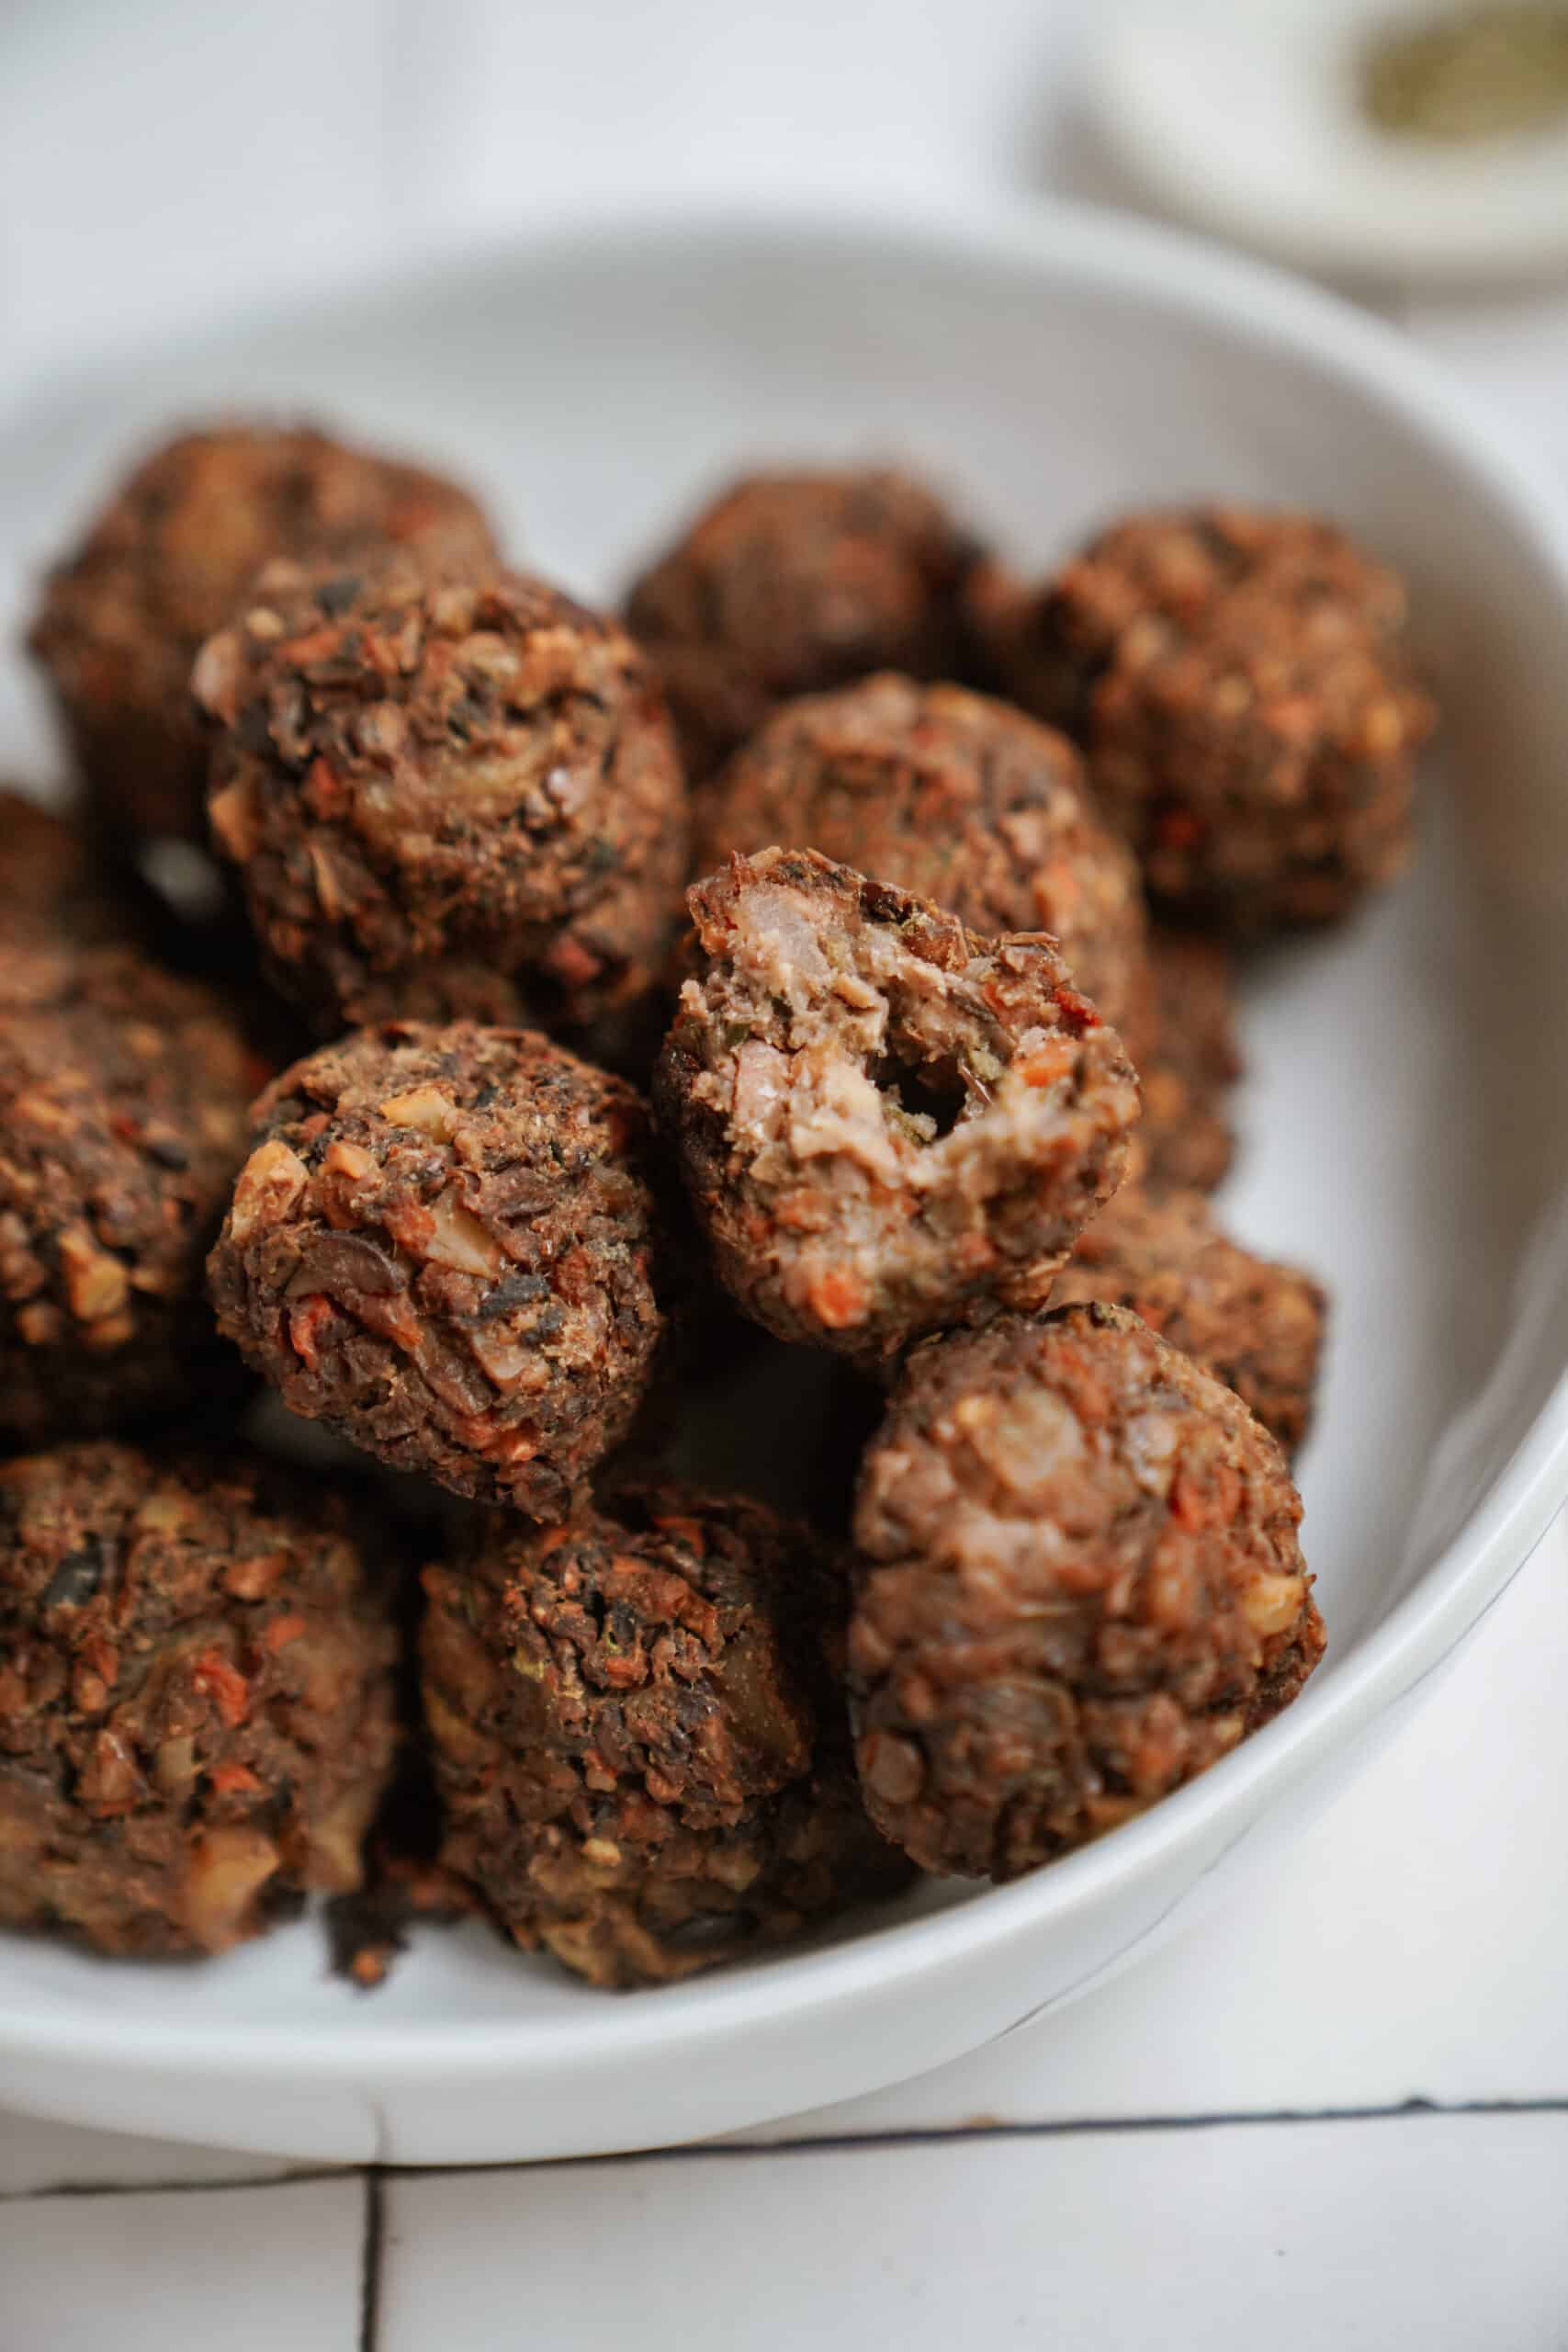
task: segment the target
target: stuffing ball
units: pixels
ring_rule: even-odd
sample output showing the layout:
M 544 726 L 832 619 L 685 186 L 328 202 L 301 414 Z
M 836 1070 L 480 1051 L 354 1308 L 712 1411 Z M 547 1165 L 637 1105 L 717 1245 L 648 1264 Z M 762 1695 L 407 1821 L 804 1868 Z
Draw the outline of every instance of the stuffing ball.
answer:
M 1224 1178 L 1234 1158 L 1235 1136 L 1228 1107 L 1228 1094 L 1243 1070 L 1233 956 L 1224 941 L 1156 923 L 1148 940 L 1156 1022 L 1154 1053 L 1139 1066 L 1145 1112 L 1134 1143 L 1134 1161 L 1151 1186 L 1213 1192 Z
M 891 667 L 928 679 L 959 673 L 964 662 L 960 593 L 979 548 L 924 485 L 898 471 L 761 475 L 744 478 L 711 504 L 631 590 L 626 624 L 653 659 L 661 675 L 692 778 L 703 779 L 751 734 L 779 702 Z
M 88 840 L 73 821 L 42 807 L 22 791 L 0 785 L 0 1001 L 15 1001 L 11 976 L 23 986 L 22 967 L 30 967 L 26 986 L 33 986 L 39 956 L 70 957 L 85 948 L 135 942 L 141 935 L 145 905 L 133 885 L 125 885 L 102 865 Z
M 841 1644 L 846 1589 L 806 1531 L 750 1500 L 658 1484 L 623 1489 L 609 1505 L 546 1529 L 486 1513 L 451 1564 L 429 1568 L 422 1657 L 426 1716 L 446 1819 L 443 1861 L 473 1885 L 515 1940 L 608 1987 L 666 1982 L 805 1934 L 855 1901 L 897 1891 L 909 1867 L 870 1827 L 855 1786 L 843 1701 L 828 1654 Z
M 874 1821 L 923 1868 L 1010 1880 L 1122 1823 L 1208 1768 L 1294 1698 L 1319 1658 L 1325 1639 L 1296 1538 L 1302 1506 L 1277 1446 L 1230 1391 L 1124 1309 L 1089 1305 L 936 1340 L 916 1351 L 865 1457 L 855 1512 L 861 1566 L 848 1646 L 861 1780 Z
M 388 542 L 414 550 L 434 568 L 489 564 L 495 553 L 484 514 L 465 491 L 417 468 L 345 446 L 317 431 L 233 424 L 181 434 L 141 462 L 94 520 L 82 544 L 50 575 L 28 643 L 48 673 L 74 755 L 104 821 L 126 836 L 205 839 L 206 748 L 189 700 L 190 668 L 202 643 L 234 616 L 259 569 L 274 556 L 344 558 Z
M 218 999 L 199 985 L 166 974 L 132 947 L 98 946 L 70 952 L 24 948 L 0 957 L 0 1437 L 23 1443 L 118 1430 L 192 1407 L 234 1386 L 238 1368 L 216 1335 L 202 1289 L 202 1267 L 245 1149 L 245 1110 L 257 1071 L 243 1035 Z
M 0 1924 L 62 1929 L 111 1954 L 213 1953 L 258 1932 L 309 1888 L 342 1892 L 359 1884 L 363 1840 L 394 1758 L 393 1635 L 386 1597 L 367 1573 L 339 1502 L 243 1453 L 201 1462 L 113 1443 L 76 1443 L 0 1465 Z
M 203 650 L 194 675 L 197 695 L 220 729 L 213 750 L 211 821 L 219 849 L 238 866 L 270 978 L 327 1034 L 382 1017 L 531 1019 L 577 1034 L 619 1018 L 650 985 L 665 961 L 687 849 L 684 785 L 662 705 L 647 666 L 624 633 L 541 582 L 513 574 L 433 585 L 402 558 L 351 572 L 279 565 L 263 576 L 250 611 Z
M 1054 942 L 1044 935 L 980 939 L 951 914 L 808 852 L 771 851 L 730 865 L 689 893 L 700 970 L 686 983 L 656 1072 L 655 1101 L 722 1280 L 738 1304 L 779 1338 L 808 1341 L 874 1362 L 926 1330 L 993 1313 L 1000 1304 L 1040 1302 L 1080 1230 L 1119 1182 L 1138 1107 L 1137 1085 L 1116 1035 L 1070 983 Z
M 771 846 L 816 850 L 870 876 L 931 900 L 981 934 L 1048 931 L 1058 943 L 1073 979 L 1120 1032 L 1138 1066 L 1153 1042 L 1153 1004 L 1141 888 L 1134 861 L 1096 814 L 1086 793 L 1080 759 L 1065 737 L 997 701 L 949 685 L 923 686 L 906 677 L 881 675 L 783 708 L 734 761 L 698 808 L 696 871 L 711 872 L 731 851 L 750 854 Z
M 209 1266 L 220 1326 L 295 1413 L 321 1422 L 395 1469 L 422 1471 L 457 1493 L 546 1517 L 558 1513 L 596 1463 L 627 1433 L 649 1382 L 663 1320 L 652 1288 L 653 1205 L 645 1173 L 646 1110 L 631 1089 L 533 1033 L 398 1023 L 354 1035 L 286 1070 L 254 1107 L 255 1141 Z
M 1257 1256 L 1223 1234 L 1201 1193 L 1175 1192 L 1157 1194 L 1124 1186 L 1088 1227 L 1051 1291 L 1052 1306 L 1091 1302 L 1125 1306 L 1233 1389 L 1289 1454 L 1302 1443 L 1310 1425 L 1327 1306 L 1322 1286 L 1300 1270 Z
M 1399 873 L 1411 853 L 1414 757 L 1434 725 L 1433 705 L 1415 681 L 1400 641 L 1405 595 L 1396 574 L 1361 554 L 1336 527 L 1303 514 L 1219 507 L 1131 517 L 1104 533 L 1036 592 L 1021 590 L 994 569 L 973 584 L 972 610 L 1017 698 L 1079 738 L 1102 806 L 1137 851 L 1151 894 L 1165 903 L 1250 931 L 1333 920 Z

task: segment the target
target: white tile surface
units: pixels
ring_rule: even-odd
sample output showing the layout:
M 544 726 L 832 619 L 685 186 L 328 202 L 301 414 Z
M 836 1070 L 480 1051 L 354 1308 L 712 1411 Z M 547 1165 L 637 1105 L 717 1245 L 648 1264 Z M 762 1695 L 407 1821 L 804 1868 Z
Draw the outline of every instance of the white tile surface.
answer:
M 358 2339 L 365 2205 L 364 2186 L 353 2177 L 266 2188 L 28 2199 L 0 2205 L 0 2344 L 6 2352 L 352 2352 Z
M 897 2344 L 906 2352 L 950 2352 L 953 2343 L 1050 2345 L 1053 2352 L 1142 2352 L 1151 2346 L 1269 2343 L 1275 2352 L 1381 2352 L 1407 2344 L 1429 2352 L 1546 2352 L 1563 2344 L 1568 2301 L 1568 2234 L 1561 2226 L 1568 2161 L 1568 2117 L 1459 2118 L 1037 2138 L 818 2154 L 679 2158 L 393 2184 L 389 2190 L 382 2352 L 421 2352 L 454 2339 L 468 2352 L 510 2352 L 525 2343 L 580 2352 L 635 2342 L 653 2352 L 768 2352 L 807 2345 Z
M 139 2188 L 210 2181 L 252 2181 L 283 2177 L 293 2168 L 286 2163 L 236 2152 L 207 2149 L 160 2140 L 90 2130 L 35 2118 L 0 2112 L 0 2199 L 64 2188 L 128 2186 Z M 0 2332 L 0 2352 L 9 2351 Z

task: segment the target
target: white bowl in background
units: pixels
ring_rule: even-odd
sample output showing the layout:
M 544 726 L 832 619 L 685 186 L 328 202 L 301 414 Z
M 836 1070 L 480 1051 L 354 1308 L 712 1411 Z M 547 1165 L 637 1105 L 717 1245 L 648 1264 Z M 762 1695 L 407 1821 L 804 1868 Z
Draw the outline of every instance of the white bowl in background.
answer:
M 1298 266 L 1436 287 L 1468 287 L 1560 271 L 1568 264 L 1568 121 L 1524 133 L 1447 141 L 1386 133 L 1362 113 L 1359 85 L 1368 42 L 1460 14 L 1450 0 L 1121 0 L 1096 12 L 1086 60 L 1089 106 L 1119 164 L 1164 206 L 1213 232 L 1258 246 Z
M 0 2101 L 81 2122 L 313 2158 L 471 2161 L 611 2151 L 705 2135 L 868 2090 L 948 2060 L 1081 1990 L 1137 1950 L 1248 1838 L 1277 1840 L 1348 1771 L 1518 1569 L 1568 1488 L 1568 506 L 1395 334 L 1312 290 L 1166 232 L 1080 209 L 990 209 L 944 221 L 638 214 L 552 229 L 497 254 L 433 266 L 31 397 L 0 416 L 1 608 L 18 623 L 36 572 L 138 440 L 213 407 L 309 409 L 471 475 L 540 567 L 605 597 L 708 484 L 757 460 L 900 454 L 930 468 L 1019 559 L 1036 566 L 1114 509 L 1211 493 L 1304 503 L 1337 515 L 1408 571 L 1421 642 L 1449 717 L 1414 874 L 1343 931 L 1272 951 L 1248 982 L 1244 1151 L 1224 1207 L 1244 1238 L 1323 1270 L 1336 1295 L 1324 1406 L 1303 1467 L 1308 1546 L 1330 1631 L 1328 1659 L 1298 1705 L 1198 1783 L 1090 1849 L 1005 1889 L 938 1886 L 797 1952 L 634 1997 L 596 1994 L 479 1929 L 425 1933 L 371 1999 L 329 1978 L 314 1920 L 204 1965 L 107 1963 L 33 1938 L 0 1938 Z M 41 700 L 17 656 L 0 673 L 0 765 L 42 775 L 51 755 Z

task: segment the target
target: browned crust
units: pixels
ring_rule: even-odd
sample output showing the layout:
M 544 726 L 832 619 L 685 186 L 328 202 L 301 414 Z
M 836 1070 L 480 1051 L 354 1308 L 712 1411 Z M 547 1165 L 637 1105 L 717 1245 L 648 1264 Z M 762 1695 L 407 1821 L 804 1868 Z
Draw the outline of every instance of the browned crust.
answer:
M 844 1586 L 806 1530 L 746 1499 L 660 1484 L 619 1489 L 608 1507 L 536 1531 L 496 1514 L 484 1520 L 457 1557 L 426 1571 L 427 1609 L 422 1647 L 427 1719 L 446 1817 L 444 1860 L 476 1886 L 511 1935 L 604 1986 L 665 1982 L 798 1936 L 854 1900 L 896 1889 L 908 1869 L 867 1824 L 854 1788 L 842 1702 L 823 1655 L 824 1637 L 841 1642 Z
M 1053 1307 L 1094 1301 L 1130 1308 L 1173 1345 L 1196 1360 L 1235 1392 L 1290 1454 L 1303 1442 L 1310 1424 L 1325 1330 L 1327 1300 L 1320 1283 L 1298 1269 L 1264 1259 L 1235 1243 L 1216 1225 L 1202 1195 L 1192 1192 L 1157 1194 L 1125 1185 L 1087 1228 L 1050 1292 Z
M 1230 1092 L 1243 1069 L 1234 958 L 1226 943 L 1207 935 L 1156 923 L 1150 928 L 1149 953 L 1157 1025 L 1153 1054 L 1139 1066 L 1145 1108 L 1134 1155 L 1150 1187 L 1213 1192 L 1224 1180 L 1235 1156 L 1235 1137 L 1229 1104 Z
M 626 605 L 627 627 L 648 649 L 663 680 L 691 775 L 703 779 L 752 733 L 779 702 L 887 667 L 931 678 L 960 674 L 964 658 L 959 594 L 977 546 L 923 484 L 895 470 L 782 474 L 744 477 L 715 501 L 635 583 Z
M 1323 1634 L 1296 1540 L 1301 1505 L 1277 1446 L 1230 1392 L 1126 1310 L 1089 1305 L 937 1340 L 916 1351 L 863 1468 L 855 1526 L 863 1555 L 848 1646 L 858 1759 L 872 1818 L 923 1867 L 1010 1879 L 1112 1827 L 1210 1767 L 1295 1696 L 1322 1653 Z
M 89 524 L 85 538 L 49 575 L 28 643 L 48 674 L 77 763 L 105 823 L 129 835 L 205 838 L 206 750 L 189 701 L 190 667 L 204 639 L 232 618 L 257 571 L 273 557 L 342 556 L 378 545 L 404 546 L 435 566 L 491 563 L 496 551 L 485 516 L 467 492 L 422 469 L 349 447 L 309 427 L 282 429 L 234 424 L 182 433 L 143 458 Z
M 122 1428 L 197 1402 L 238 1369 L 215 1334 L 202 1293 L 202 1265 L 244 1150 L 245 1108 L 256 1071 L 239 1029 L 207 989 L 163 972 L 131 947 L 96 946 L 8 958 L 15 1001 L 0 1004 L 0 1433 L 24 1442 Z
M 653 1206 L 646 1177 L 646 1110 L 631 1089 L 532 1033 L 398 1023 L 355 1034 L 287 1070 L 255 1106 L 256 1142 L 210 1261 L 209 1282 L 220 1326 L 295 1413 L 319 1420 L 396 1468 L 421 1470 L 455 1491 L 543 1516 L 557 1514 L 601 1457 L 626 1434 L 647 1388 L 664 1322 L 652 1289 Z
M 807 697 L 779 711 L 699 800 L 694 871 L 706 874 L 731 853 L 751 854 L 770 846 L 816 850 L 875 879 L 929 899 L 982 935 L 1049 932 L 1057 941 L 1076 985 L 1097 1002 L 1139 1065 L 1152 1044 L 1152 998 L 1141 887 L 1134 863 L 1090 804 L 1078 755 L 1064 735 L 997 701 L 961 688 L 884 673 L 834 693 Z
M 434 585 L 400 558 L 348 572 L 276 565 L 263 577 L 245 617 L 205 646 L 194 675 L 198 696 L 220 730 L 213 752 L 211 820 L 219 849 L 238 865 L 270 976 L 329 1035 L 352 1023 L 395 1016 L 514 1018 L 520 1006 L 548 1025 L 578 1031 L 624 1013 L 663 966 L 686 849 L 684 786 L 660 700 L 646 664 L 623 632 L 538 580 L 504 573 Z
M 1039 588 L 1024 588 L 998 569 L 972 584 L 972 608 L 1012 690 L 1027 707 L 1069 729 L 1084 745 L 1096 792 L 1134 848 L 1156 899 L 1246 931 L 1332 920 L 1399 873 L 1411 853 L 1414 761 L 1436 718 L 1398 640 L 1405 609 L 1403 583 L 1330 524 L 1308 515 L 1219 505 L 1128 517 L 1107 530 Z
M 0 1466 L 0 1922 L 63 1929 L 113 1953 L 217 1951 L 260 1929 L 305 1888 L 347 1889 L 358 1883 L 362 1841 L 394 1754 L 393 1634 L 385 1599 L 366 1576 L 342 1506 L 242 1452 L 214 1463 L 103 1443 L 73 1445 Z

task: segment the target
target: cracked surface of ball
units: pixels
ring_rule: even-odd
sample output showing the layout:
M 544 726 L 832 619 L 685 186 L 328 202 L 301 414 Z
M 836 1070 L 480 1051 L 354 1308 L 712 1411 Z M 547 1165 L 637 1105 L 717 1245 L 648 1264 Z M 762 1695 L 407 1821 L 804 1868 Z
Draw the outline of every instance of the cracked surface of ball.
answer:
M 861 1556 L 848 1647 L 858 1763 L 872 1818 L 923 1868 L 1009 1880 L 1114 1827 L 1214 1764 L 1296 1696 L 1322 1653 L 1324 1635 L 1297 1541 L 1301 1504 L 1277 1445 L 1233 1394 L 1126 1309 L 1086 1305 L 934 1340 L 914 1352 L 863 1462 L 854 1524 Z
M 496 549 L 484 514 L 466 491 L 418 467 L 351 447 L 316 430 L 232 424 L 186 432 L 147 455 L 122 482 L 47 581 L 28 643 L 46 672 L 77 762 L 103 821 L 130 837 L 172 836 L 204 841 L 207 751 L 190 700 L 190 668 L 202 643 L 234 616 L 259 570 L 274 557 L 343 557 L 378 546 L 404 546 L 435 567 L 491 562 Z
M 626 606 L 627 625 L 660 671 L 693 780 L 706 777 L 784 700 L 889 667 L 930 678 L 959 674 L 964 659 L 960 591 L 978 547 L 923 483 L 895 470 L 767 474 L 746 477 L 718 497 L 634 584 Z
M 254 1143 L 209 1265 L 220 1326 L 294 1412 L 321 1422 L 394 1468 L 422 1471 L 456 1492 L 547 1517 L 559 1511 L 598 1461 L 626 1434 L 648 1389 L 664 1322 L 653 1289 L 654 1209 L 646 1176 L 647 1111 L 630 1088 L 531 1032 L 396 1023 L 356 1033 L 286 1070 L 255 1105 Z
M 829 1653 L 841 1645 L 846 1593 L 841 1576 L 806 1529 L 750 1500 L 658 1483 L 620 1488 L 607 1503 L 546 1530 L 488 1514 L 456 1557 L 429 1570 L 422 1657 L 427 1718 L 446 1815 L 445 1861 L 477 1887 L 509 1933 L 601 1985 L 663 1983 L 804 1934 L 855 1900 L 897 1890 L 908 1867 L 870 1827 L 854 1782 L 844 1704 Z
M 237 1025 L 219 999 L 201 986 L 169 975 L 130 946 L 23 948 L 0 958 L 0 1434 L 19 1442 L 129 1428 L 201 1403 L 212 1390 L 231 1388 L 237 1367 L 216 1334 L 203 1292 L 202 1267 L 245 1148 L 245 1110 L 259 1070 Z
M 1149 951 L 1155 1012 L 1153 1048 L 1139 1066 L 1144 1112 L 1134 1148 L 1134 1162 L 1151 1187 L 1212 1192 L 1223 1182 L 1234 1160 L 1236 1140 L 1229 1097 L 1245 1067 L 1239 1035 L 1240 1014 L 1233 955 L 1224 940 L 1156 923 L 1150 928 Z
M 1216 1223 L 1205 1197 L 1195 1192 L 1157 1193 L 1125 1184 L 1086 1229 L 1050 1293 L 1053 1307 L 1093 1301 L 1132 1308 L 1155 1330 L 1232 1387 L 1290 1454 L 1302 1443 L 1310 1427 L 1328 1305 L 1321 1284 L 1297 1268 L 1263 1258 L 1231 1239 Z
M 147 926 L 149 906 L 135 882 L 106 868 L 85 830 L 72 818 L 45 808 L 21 791 L 0 785 L 0 1003 L 11 1004 L 27 996 L 46 998 L 60 984 L 64 966 L 83 950 L 104 945 L 140 944 Z
M 665 957 L 686 850 L 686 791 L 662 705 L 645 662 L 621 630 L 540 581 L 508 573 L 432 584 L 400 558 L 355 572 L 278 565 L 264 575 L 247 616 L 205 646 L 194 673 L 197 694 L 217 724 L 209 813 L 218 847 L 238 868 L 270 978 L 327 1033 L 386 1017 L 525 1019 L 580 1034 L 623 1014 L 651 984 Z
M 392 1763 L 396 1738 L 392 1668 L 396 1645 L 387 1597 L 367 1571 L 339 1502 L 241 1450 L 209 1460 L 108 1443 L 78 1443 L 0 1464 L 0 1923 L 65 1931 L 111 1953 L 214 1952 L 257 1932 L 310 1888 L 341 1893 L 359 1883 L 364 1837 Z
M 1155 899 L 1247 931 L 1333 920 L 1399 873 L 1411 854 L 1415 759 L 1436 718 L 1401 643 L 1405 597 L 1400 580 L 1328 523 L 1300 514 L 1221 506 L 1131 516 L 1104 532 L 1038 589 L 1024 589 L 995 568 L 973 584 L 972 599 L 999 669 L 1021 701 L 1077 736 L 1104 808 L 1135 849 Z
M 1077 752 L 1062 734 L 987 696 L 884 673 L 834 693 L 807 697 L 778 712 L 698 802 L 694 870 L 708 873 L 733 851 L 750 854 L 771 846 L 816 850 L 872 877 L 931 900 L 981 934 L 1049 932 L 1058 943 L 1075 984 L 1093 999 L 1139 1066 L 1153 1041 L 1153 1013 L 1143 893 L 1134 860 L 1090 805 Z

